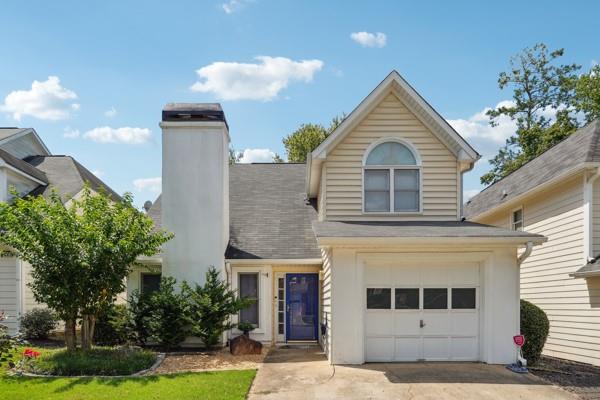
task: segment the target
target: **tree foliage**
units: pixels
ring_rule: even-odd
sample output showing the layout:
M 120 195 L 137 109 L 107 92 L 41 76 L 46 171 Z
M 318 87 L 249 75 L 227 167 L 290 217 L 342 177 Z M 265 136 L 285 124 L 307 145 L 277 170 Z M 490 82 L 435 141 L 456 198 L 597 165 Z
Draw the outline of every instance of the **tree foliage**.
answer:
M 20 258 L 31 264 L 32 281 L 29 285 L 37 302 L 44 303 L 65 321 L 65 340 L 69 349 L 75 349 L 74 334 L 76 319 L 82 318 L 82 348 L 89 349 L 92 343 L 95 317 L 125 289 L 125 279 L 139 255 L 152 256 L 158 252 L 162 244 L 172 237 L 167 232 L 154 230 L 152 220 L 134 208 L 131 194 L 125 194 L 121 200 L 112 199 L 103 192 L 95 193 L 86 186 L 80 196 L 64 204 L 60 196 L 53 190 L 49 197 L 37 196 L 17 197 L 12 204 L 0 203 L 0 242 L 12 248 Z
M 220 279 L 218 271 L 212 266 L 206 274 L 206 282 L 202 285 L 195 285 L 193 288 L 184 282 L 182 286 L 182 292 L 186 299 L 189 306 L 189 318 L 191 325 L 191 331 L 192 335 L 200 338 L 207 348 L 211 348 L 220 342 L 223 332 L 236 326 L 231 322 L 230 317 L 253 303 L 253 300 L 239 298 L 234 290 L 230 289 L 227 283 Z
M 510 60 L 510 72 L 500 72 L 498 83 L 500 89 L 512 88 L 513 92 L 512 104 L 503 106 L 487 111 L 492 126 L 497 125 L 500 117 L 507 116 L 516 122 L 517 129 L 514 135 L 507 139 L 506 144 L 490 162 L 493 169 L 481 177 L 481 183 L 491 184 L 502 178 L 545 151 L 571 134 L 579 125 L 574 115 L 576 100 L 577 72 L 581 67 L 576 64 L 558 64 L 558 59 L 564 55 L 564 49 L 558 49 L 550 52 L 542 42 L 530 48 L 526 48 Z
M 306 161 L 307 155 L 323 142 L 342 122 L 345 117 L 342 113 L 342 116 L 337 116 L 333 118 L 330 124 L 327 128 L 320 124 L 315 124 L 311 123 L 303 124 L 295 131 L 290 134 L 283 139 L 283 143 L 286 151 L 288 162 L 298 163 L 302 163 Z
M 600 65 L 595 64 L 589 72 L 579 77 L 575 89 L 576 96 L 575 105 L 576 109 L 584 114 L 585 120 L 588 123 L 600 118 Z

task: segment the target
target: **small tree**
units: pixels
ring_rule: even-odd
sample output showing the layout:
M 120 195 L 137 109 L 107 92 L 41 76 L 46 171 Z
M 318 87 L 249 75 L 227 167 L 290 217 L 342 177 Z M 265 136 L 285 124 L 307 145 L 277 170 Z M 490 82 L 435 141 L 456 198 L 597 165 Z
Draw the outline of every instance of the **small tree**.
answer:
M 550 326 L 549 321 L 544 311 L 535 305 L 525 300 L 520 300 L 520 320 L 521 332 L 525 337 L 525 343 L 522 349 L 523 353 L 529 364 L 536 364 L 539 360 L 548 335 Z
M 14 204 L 0 203 L 0 242 L 12 248 L 20 258 L 32 265 L 32 281 L 29 285 L 37 302 L 44 303 L 65 321 L 65 342 L 69 350 L 75 350 L 75 325 L 78 318 L 82 319 L 82 347 L 85 351 L 91 348 L 96 316 L 125 289 L 125 279 L 139 255 L 151 256 L 157 253 L 163 243 L 170 239 L 172 235 L 154 229 L 152 220 L 134 208 L 131 194 L 125 194 L 121 200 L 112 199 L 102 191 L 94 193 L 86 185 L 79 198 L 72 198 L 66 205 L 54 190 L 48 198 L 41 196 L 19 198 L 14 190 Z
M 322 143 L 341 123 L 345 117 L 343 113 L 342 116 L 337 116 L 333 118 L 328 128 L 318 124 L 307 123 L 302 125 L 295 131 L 282 140 L 287 154 L 288 161 L 294 163 L 302 163 L 306 161 L 307 155 Z
M 239 298 L 234 290 L 231 290 L 226 282 L 220 279 L 218 271 L 212 266 L 206 274 L 206 282 L 201 286 L 196 284 L 194 289 L 184 282 L 182 286 L 182 291 L 188 302 L 191 327 L 191 334 L 201 339 L 206 347 L 210 349 L 219 343 L 225 331 L 234 327 L 236 325 L 231 322 L 230 317 L 236 314 L 241 310 L 251 305 L 253 300 Z

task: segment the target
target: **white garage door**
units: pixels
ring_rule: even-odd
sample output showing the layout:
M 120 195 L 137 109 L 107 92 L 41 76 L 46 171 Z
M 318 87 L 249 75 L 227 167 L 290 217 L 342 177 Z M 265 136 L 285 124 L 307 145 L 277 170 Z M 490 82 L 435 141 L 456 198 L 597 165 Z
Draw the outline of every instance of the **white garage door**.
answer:
M 480 271 L 479 264 L 466 262 L 450 264 L 439 262 L 413 262 L 407 265 L 396 263 L 366 263 L 364 273 L 365 291 L 365 345 L 367 361 L 473 361 L 479 359 L 479 325 Z
M 16 259 L 12 257 L 0 257 L 0 312 L 3 310 L 8 319 L 2 323 L 9 327 L 10 333 L 15 333 L 17 326 L 17 298 L 16 275 Z

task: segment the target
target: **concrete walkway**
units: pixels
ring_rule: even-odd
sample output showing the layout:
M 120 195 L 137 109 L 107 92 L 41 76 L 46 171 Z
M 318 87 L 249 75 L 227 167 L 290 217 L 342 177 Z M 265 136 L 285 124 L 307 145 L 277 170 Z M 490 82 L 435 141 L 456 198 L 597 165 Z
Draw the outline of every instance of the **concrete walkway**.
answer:
M 503 367 L 474 363 L 385 363 L 367 364 L 360 366 L 330 366 L 319 348 L 312 347 L 301 349 L 273 348 L 260 368 L 248 396 L 248 400 L 290 399 L 342 399 L 346 400 L 361 399 L 458 399 L 462 400 L 481 399 L 516 399 L 575 400 L 576 396 L 549 384 L 532 375 L 521 375 L 510 372 Z

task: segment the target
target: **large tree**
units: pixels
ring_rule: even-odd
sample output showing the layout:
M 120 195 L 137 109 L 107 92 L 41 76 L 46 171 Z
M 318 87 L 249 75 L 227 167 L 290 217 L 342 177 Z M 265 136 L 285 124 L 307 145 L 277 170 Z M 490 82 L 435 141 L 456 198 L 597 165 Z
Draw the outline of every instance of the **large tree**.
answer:
M 575 106 L 578 111 L 583 113 L 586 122 L 590 122 L 600 118 L 600 65 L 596 64 L 591 69 L 589 72 L 580 76 L 577 82 L 575 90 Z
M 85 351 L 91 347 L 96 316 L 125 289 L 125 278 L 140 255 L 152 256 L 158 252 L 162 244 L 173 236 L 163 231 L 156 231 L 151 220 L 133 206 L 133 200 L 131 194 L 125 194 L 121 200 L 112 199 L 103 192 L 97 193 L 86 187 L 78 197 L 70 199 L 66 205 L 54 190 L 48 197 L 36 196 L 17 197 L 13 203 L 0 203 L 0 242 L 13 249 L 18 257 L 31 264 L 32 281 L 29 285 L 37 302 L 44 303 L 65 321 L 65 342 L 69 350 L 74 350 L 76 321 L 82 319 L 82 347 Z
M 282 140 L 286 151 L 288 162 L 302 163 L 306 161 L 307 155 L 323 142 L 337 127 L 343 120 L 345 116 L 343 115 L 334 117 L 327 128 L 320 124 L 313 124 L 311 123 L 303 124 L 296 130 Z
M 576 64 L 558 64 L 558 59 L 564 55 L 564 49 L 558 49 L 550 52 L 542 42 L 530 48 L 526 48 L 510 60 L 510 71 L 500 73 L 498 83 L 500 89 L 510 88 L 514 91 L 512 105 L 502 106 L 488 111 L 491 125 L 496 126 L 500 117 L 507 116 L 515 121 L 517 128 L 515 134 L 508 139 L 505 145 L 491 161 L 492 170 L 481 177 L 481 183 L 491 184 L 507 175 L 568 136 L 579 126 L 575 114 L 575 90 L 578 81 L 577 72 L 581 67 Z

